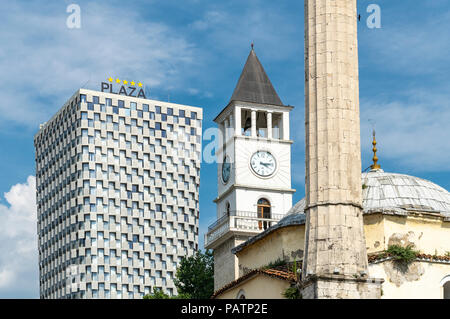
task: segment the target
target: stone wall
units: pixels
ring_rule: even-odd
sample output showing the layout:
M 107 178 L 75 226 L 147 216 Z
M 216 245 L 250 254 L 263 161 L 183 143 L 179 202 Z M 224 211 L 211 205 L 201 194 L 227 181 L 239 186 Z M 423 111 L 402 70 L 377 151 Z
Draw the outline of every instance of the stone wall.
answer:
M 443 279 L 450 275 L 450 264 L 446 263 L 422 261 L 415 261 L 407 265 L 390 260 L 369 265 L 369 270 L 372 276 L 386 278 L 382 286 L 383 290 L 382 298 L 390 299 L 394 299 L 398 298 L 402 299 L 406 298 L 411 299 L 415 298 L 422 299 L 442 299 L 444 295 L 444 291 L 442 283 Z
M 307 281 L 302 283 L 301 293 L 303 299 L 378 299 L 381 294 L 381 288 L 382 280 L 348 278 L 344 276 L 323 276 L 319 277 L 314 277 Z
M 269 277 L 262 274 L 260 274 L 240 284 L 233 287 L 219 295 L 216 299 L 235 299 L 239 296 L 243 294 L 246 299 L 282 299 L 284 298 L 283 294 L 290 285 L 288 281 Z
M 238 278 L 239 274 L 238 261 L 237 257 L 231 252 L 231 249 L 248 239 L 249 238 L 243 237 L 232 237 L 214 250 L 214 290 L 218 290 L 230 282 L 231 282 Z
M 279 229 L 275 231 L 271 234 L 238 252 L 237 256 L 239 260 L 239 277 L 245 274 L 250 270 L 259 268 L 267 265 L 272 262 L 279 260 L 282 260 L 290 262 L 295 260 L 298 261 L 302 260 L 303 256 L 304 242 L 304 225 L 300 225 L 298 226 L 291 226 Z

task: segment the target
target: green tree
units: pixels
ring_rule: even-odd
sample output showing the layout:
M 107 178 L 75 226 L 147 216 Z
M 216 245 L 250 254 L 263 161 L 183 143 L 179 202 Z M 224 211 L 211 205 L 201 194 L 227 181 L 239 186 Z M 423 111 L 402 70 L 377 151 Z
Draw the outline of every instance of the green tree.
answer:
M 183 257 L 177 270 L 174 282 L 179 294 L 182 295 L 188 296 L 193 299 L 208 299 L 214 293 L 214 280 L 213 255 L 211 251 L 208 250 L 204 253 L 198 251 L 193 255 L 189 257 Z
M 189 296 L 184 294 L 180 294 L 176 296 L 170 296 L 162 291 L 162 290 L 155 287 L 153 289 L 153 293 L 144 296 L 143 299 L 188 299 L 191 297 Z
M 153 289 L 153 293 L 144 296 L 143 299 L 170 299 L 170 296 L 164 293 L 162 290 L 155 287 Z

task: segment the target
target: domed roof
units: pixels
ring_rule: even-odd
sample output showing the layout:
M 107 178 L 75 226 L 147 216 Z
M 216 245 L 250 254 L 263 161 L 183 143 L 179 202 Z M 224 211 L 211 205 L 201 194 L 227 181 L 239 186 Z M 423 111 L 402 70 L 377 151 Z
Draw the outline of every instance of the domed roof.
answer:
M 443 215 L 447 221 L 450 217 L 450 193 L 441 187 L 429 181 L 419 178 L 407 175 L 392 173 L 387 173 L 380 169 L 376 169 L 362 174 L 363 202 L 363 209 L 365 214 L 378 212 L 401 215 L 406 215 L 411 211 L 436 213 Z M 296 203 L 279 222 L 232 249 L 233 253 L 239 252 L 250 244 L 266 236 L 277 229 L 294 225 L 303 225 L 306 220 L 304 212 L 306 204 L 305 198 Z
M 429 181 L 416 177 L 407 175 L 392 173 L 387 173 L 380 169 L 367 172 L 362 174 L 363 194 L 363 204 L 364 212 L 394 210 L 398 212 L 416 211 L 440 213 L 450 217 L 450 193 L 443 188 Z
M 429 181 L 416 177 L 402 174 L 392 173 L 387 173 L 380 169 L 376 169 L 362 174 L 363 200 L 363 205 L 364 213 L 381 212 L 390 212 L 400 214 L 407 214 L 408 211 L 413 211 L 438 213 L 450 218 L 450 193 L 443 188 Z M 305 199 L 302 199 L 291 208 L 287 214 L 303 213 L 305 206 Z

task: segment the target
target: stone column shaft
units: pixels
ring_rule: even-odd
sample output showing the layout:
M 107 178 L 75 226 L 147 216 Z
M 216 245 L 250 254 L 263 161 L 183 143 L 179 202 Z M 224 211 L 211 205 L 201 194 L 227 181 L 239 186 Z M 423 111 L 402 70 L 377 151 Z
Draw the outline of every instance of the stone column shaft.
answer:
M 271 139 L 273 134 L 272 133 L 272 112 L 267 112 L 267 138 Z
M 230 128 L 230 137 L 233 137 L 235 134 L 235 124 L 233 114 L 234 113 L 230 114 L 229 118 Z
M 229 123 L 228 119 L 229 118 L 225 119 L 223 123 L 224 129 L 224 142 L 226 143 L 228 141 L 229 137 Z
M 251 110 L 251 135 L 252 137 L 256 137 L 257 136 L 256 123 L 256 112 L 255 110 Z
M 367 274 L 368 269 L 361 207 L 362 201 L 359 107 L 357 25 L 356 0 L 305 0 L 305 117 L 306 139 L 306 175 L 305 182 L 307 223 L 305 255 L 303 276 L 337 274 L 351 277 L 357 274 Z
M 235 135 L 240 135 L 242 134 L 241 119 L 241 109 L 235 107 L 233 111 L 234 115 L 234 123 Z

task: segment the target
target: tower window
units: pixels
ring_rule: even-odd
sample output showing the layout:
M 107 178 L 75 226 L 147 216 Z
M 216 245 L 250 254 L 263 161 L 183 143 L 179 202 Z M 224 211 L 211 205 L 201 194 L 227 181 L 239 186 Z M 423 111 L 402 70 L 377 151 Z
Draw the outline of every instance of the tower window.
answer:
M 236 297 L 236 299 L 246 299 L 245 294 L 245 292 L 242 288 L 238 293 Z
M 256 132 L 258 137 L 263 137 L 267 138 L 268 134 L 267 133 L 267 113 L 265 112 L 257 112 L 256 115 Z
M 258 200 L 257 207 L 257 217 L 260 219 L 270 219 L 271 217 L 271 206 L 270 202 L 266 199 L 262 198 Z M 258 221 L 258 227 L 261 231 L 262 229 L 266 229 L 270 226 L 268 221 Z
M 242 110 L 241 119 L 241 126 L 242 130 L 241 134 L 245 136 L 250 136 L 251 134 L 251 111 L 249 110 Z
M 228 216 L 229 218 L 231 211 L 230 213 L 231 206 L 229 202 L 227 202 L 226 205 L 226 216 Z
M 282 130 L 282 114 L 278 114 L 274 113 L 272 116 L 272 137 L 275 139 L 281 139 L 283 138 L 281 128 Z

